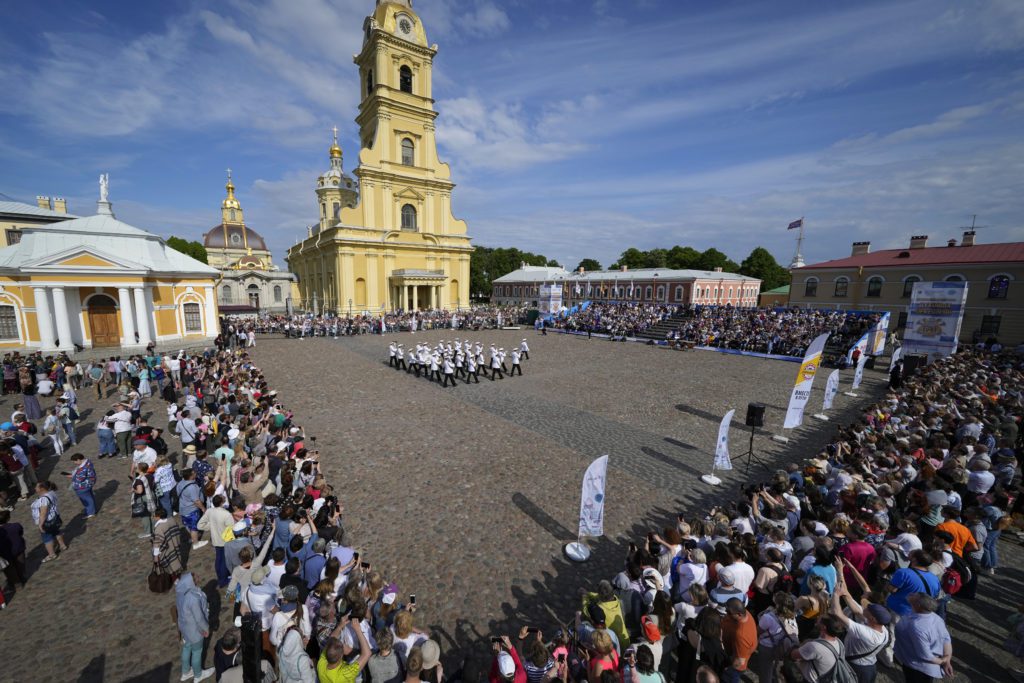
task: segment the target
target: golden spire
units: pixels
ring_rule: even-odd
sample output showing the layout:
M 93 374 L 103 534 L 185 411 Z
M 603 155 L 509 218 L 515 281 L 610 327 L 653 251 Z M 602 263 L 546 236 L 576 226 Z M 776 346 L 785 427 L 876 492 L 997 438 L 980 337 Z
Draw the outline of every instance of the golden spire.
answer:
M 342 158 L 342 151 L 338 143 L 338 129 L 336 125 L 331 129 L 333 133 L 333 143 L 329 149 L 329 153 L 331 158 Z
M 235 190 L 235 187 L 232 180 L 231 170 L 230 167 L 227 171 L 227 181 L 225 188 L 227 192 L 227 196 L 222 203 L 222 209 L 226 210 L 233 209 L 240 209 L 240 205 L 234 194 Z M 234 222 L 238 219 L 236 219 L 231 222 Z

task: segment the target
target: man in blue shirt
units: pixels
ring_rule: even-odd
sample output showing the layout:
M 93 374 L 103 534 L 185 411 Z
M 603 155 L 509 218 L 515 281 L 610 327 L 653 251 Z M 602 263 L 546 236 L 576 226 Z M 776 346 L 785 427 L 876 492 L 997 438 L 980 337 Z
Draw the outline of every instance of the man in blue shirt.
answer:
M 185 469 L 182 474 L 183 478 L 177 483 L 176 488 L 179 503 L 178 508 L 178 513 L 184 526 L 188 529 L 191 535 L 193 548 L 200 548 L 206 545 L 207 541 L 199 541 L 198 521 L 206 509 L 202 488 L 195 480 L 195 472 L 191 469 Z
M 910 554 L 910 567 L 898 569 L 891 578 L 889 589 L 891 593 L 887 600 L 886 604 L 889 609 L 902 617 L 911 614 L 913 610 L 908 598 L 915 593 L 924 593 L 927 597 L 937 598 L 940 594 L 941 586 L 938 578 L 927 569 L 933 562 L 932 556 L 924 550 L 916 550 Z
M 302 574 L 308 589 L 312 590 L 320 580 L 321 573 L 325 566 L 327 561 L 323 553 L 326 548 L 326 540 L 322 538 L 317 538 L 312 544 L 312 552 L 304 559 L 302 567 Z
M 930 683 L 943 677 L 951 678 L 953 674 L 952 663 L 952 648 L 950 635 L 942 619 L 935 613 L 938 603 L 933 597 L 916 591 L 909 596 L 910 614 L 902 617 L 895 627 L 895 658 L 901 663 L 906 683 Z

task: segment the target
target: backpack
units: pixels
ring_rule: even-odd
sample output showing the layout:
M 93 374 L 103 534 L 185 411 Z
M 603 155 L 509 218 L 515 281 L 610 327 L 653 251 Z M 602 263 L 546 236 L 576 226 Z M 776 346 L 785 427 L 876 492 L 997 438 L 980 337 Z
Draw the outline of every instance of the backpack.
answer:
M 943 591 L 949 595 L 954 595 L 960 591 L 965 583 L 969 582 L 972 577 L 970 568 L 962 558 L 954 553 L 949 553 L 952 557 L 952 564 L 944 572 L 940 582 Z
M 771 565 L 764 565 L 768 568 L 776 572 L 777 578 L 773 592 L 778 592 L 780 591 L 792 594 L 794 590 L 796 583 L 791 573 L 783 566 L 783 570 Z
M 826 640 L 822 639 L 817 639 L 814 641 L 825 645 L 832 653 L 836 659 L 835 665 L 818 678 L 819 683 L 858 683 L 858 678 L 850 665 L 842 654 L 840 654 L 840 650 L 845 651 L 845 646 L 842 646 L 842 641 L 837 641 L 841 646 L 839 651 L 830 643 Z
M 164 455 L 168 453 L 168 448 L 167 444 L 162 437 L 157 436 L 151 440 L 150 444 L 158 455 Z

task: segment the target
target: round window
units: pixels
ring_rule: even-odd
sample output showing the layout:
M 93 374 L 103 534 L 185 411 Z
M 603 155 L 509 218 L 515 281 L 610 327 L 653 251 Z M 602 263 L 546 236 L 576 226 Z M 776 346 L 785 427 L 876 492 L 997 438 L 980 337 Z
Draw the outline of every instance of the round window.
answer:
M 241 244 L 242 240 L 240 235 L 236 233 L 235 233 L 230 236 L 230 240 L 233 245 L 236 245 Z

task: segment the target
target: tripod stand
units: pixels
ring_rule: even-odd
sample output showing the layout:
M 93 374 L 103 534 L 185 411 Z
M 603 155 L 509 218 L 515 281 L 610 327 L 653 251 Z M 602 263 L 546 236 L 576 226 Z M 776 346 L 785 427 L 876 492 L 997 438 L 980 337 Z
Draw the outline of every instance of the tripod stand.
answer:
M 750 425 L 750 435 L 749 444 L 747 452 L 738 456 L 738 459 L 746 458 L 745 476 L 749 475 L 749 468 L 752 460 L 756 460 L 766 471 L 771 472 L 771 470 L 766 463 L 759 458 L 754 451 L 753 447 L 756 428 L 754 425 Z

